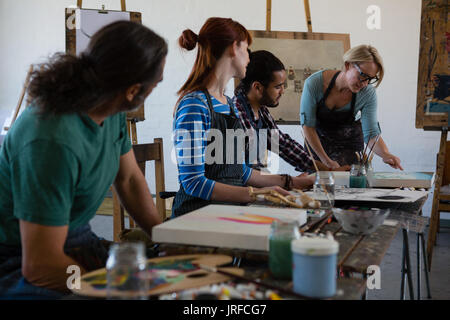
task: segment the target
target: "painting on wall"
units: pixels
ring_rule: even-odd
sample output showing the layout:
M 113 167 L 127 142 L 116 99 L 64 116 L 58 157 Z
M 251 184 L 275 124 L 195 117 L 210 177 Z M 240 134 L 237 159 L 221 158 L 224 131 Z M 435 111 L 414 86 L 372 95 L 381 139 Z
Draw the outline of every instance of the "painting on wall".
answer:
M 350 47 L 350 38 L 348 34 L 319 33 L 267 31 L 251 31 L 253 41 L 250 48 L 252 51 L 263 50 L 269 51 L 279 58 L 283 63 L 286 69 L 287 77 L 284 93 L 280 100 L 279 106 L 270 110 L 273 117 L 280 124 L 298 124 L 299 120 L 300 100 L 305 80 L 312 74 L 320 70 L 328 69 L 335 70 L 341 69 L 343 64 L 342 56 Z

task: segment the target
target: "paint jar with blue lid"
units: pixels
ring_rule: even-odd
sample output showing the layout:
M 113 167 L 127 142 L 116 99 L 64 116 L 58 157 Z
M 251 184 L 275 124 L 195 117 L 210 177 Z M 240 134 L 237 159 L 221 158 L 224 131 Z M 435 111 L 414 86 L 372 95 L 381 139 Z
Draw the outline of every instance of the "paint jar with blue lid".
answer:
M 292 241 L 291 245 L 293 261 L 293 287 L 295 292 L 308 297 L 317 298 L 328 298 L 334 296 L 336 292 L 336 279 L 337 257 L 339 246 L 338 242 L 331 238 L 315 237 L 303 237 L 299 239 Z

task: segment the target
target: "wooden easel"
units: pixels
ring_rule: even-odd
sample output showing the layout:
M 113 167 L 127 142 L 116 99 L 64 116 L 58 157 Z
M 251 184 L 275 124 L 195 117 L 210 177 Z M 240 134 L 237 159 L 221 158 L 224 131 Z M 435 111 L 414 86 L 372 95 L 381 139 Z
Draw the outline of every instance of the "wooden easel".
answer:
M 433 250 L 436 243 L 436 236 L 439 226 L 439 213 L 440 193 L 440 189 L 442 184 L 444 173 L 446 154 L 446 144 L 447 140 L 448 126 L 442 127 L 439 152 L 437 157 L 435 181 L 433 199 L 429 227 L 427 244 L 428 266 L 431 271 L 431 265 Z
M 266 0 L 266 31 L 271 31 L 271 14 L 272 4 L 272 0 Z M 309 4 L 309 0 L 304 0 L 304 4 L 306 20 L 308 31 L 308 32 L 312 32 L 312 26 L 310 8 Z
M 136 111 L 127 113 L 127 127 L 129 136 L 133 145 L 138 144 L 137 137 L 136 123 L 145 120 L 144 109 L 144 104 Z M 111 189 L 113 197 L 113 201 L 114 215 L 120 215 L 121 218 L 125 215 L 123 207 L 120 205 L 120 201 L 114 189 L 112 187 Z M 74 45 L 75 41 L 74 40 L 75 35 L 73 30 L 67 32 L 68 34 L 66 42 L 66 52 L 74 54 L 76 53 Z M 130 12 L 130 20 L 141 24 L 141 14 L 137 12 Z M 126 0 L 121 0 L 121 11 L 126 11 Z M 130 228 L 134 228 L 135 224 L 134 220 L 129 216 L 129 224 Z M 77 8 L 82 9 L 82 0 L 77 0 Z M 118 235 L 114 235 L 114 240 L 118 242 Z M 102 6 L 102 10 L 104 10 L 104 6 Z M 119 220 L 124 220 L 122 219 L 116 219 Z M 67 21 L 67 15 L 66 18 Z
M 34 69 L 34 66 L 32 65 L 31 64 L 25 80 L 21 94 L 12 119 L 10 124 L 9 127 L 4 127 L 5 132 L 6 131 L 10 129 L 17 118 L 27 90 L 30 81 L 31 75 Z
M 441 200 L 440 189 L 443 181 L 446 153 L 446 147 L 448 128 L 448 112 L 429 112 L 430 104 L 436 102 L 441 103 L 448 103 L 448 101 L 439 100 L 435 94 L 435 86 L 433 80 L 434 75 L 448 75 L 448 54 L 446 48 L 446 33 L 450 31 L 448 22 L 447 21 L 449 5 L 447 0 L 422 0 L 421 28 L 420 35 L 419 68 L 418 77 L 416 115 L 416 128 L 433 131 L 440 131 L 441 135 L 439 151 L 437 158 L 433 201 L 428 234 L 427 249 L 428 266 L 431 270 L 431 265 L 433 250 L 436 240 L 436 236 L 439 226 L 439 205 Z

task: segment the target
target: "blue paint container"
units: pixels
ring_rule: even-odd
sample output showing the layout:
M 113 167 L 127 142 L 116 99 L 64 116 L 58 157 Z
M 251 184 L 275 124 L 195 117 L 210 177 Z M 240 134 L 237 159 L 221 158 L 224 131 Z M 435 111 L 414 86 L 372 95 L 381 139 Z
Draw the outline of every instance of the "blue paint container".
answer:
M 336 295 L 336 280 L 337 254 L 339 249 L 339 245 L 335 240 L 331 239 L 315 237 L 315 238 L 302 237 L 301 239 L 292 241 L 291 246 L 293 258 L 293 283 L 294 291 L 302 295 L 314 298 L 328 298 Z

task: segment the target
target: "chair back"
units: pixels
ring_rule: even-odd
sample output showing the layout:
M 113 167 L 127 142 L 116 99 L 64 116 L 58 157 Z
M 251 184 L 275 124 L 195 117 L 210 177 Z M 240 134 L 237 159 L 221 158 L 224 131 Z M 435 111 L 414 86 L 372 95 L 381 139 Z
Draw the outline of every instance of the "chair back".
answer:
M 164 159 L 163 144 L 163 138 L 155 138 L 153 143 L 143 144 L 137 144 L 133 145 L 133 149 L 137 163 L 145 177 L 145 169 L 147 161 L 155 161 L 155 179 L 156 207 L 162 221 L 166 218 L 166 205 L 165 200 L 161 198 L 160 193 L 165 191 Z M 114 241 L 119 241 L 119 236 L 125 229 L 124 219 L 125 220 L 124 210 L 114 190 L 113 191 L 113 233 Z M 134 228 L 135 226 L 133 219 L 129 216 L 129 224 L 130 228 Z

